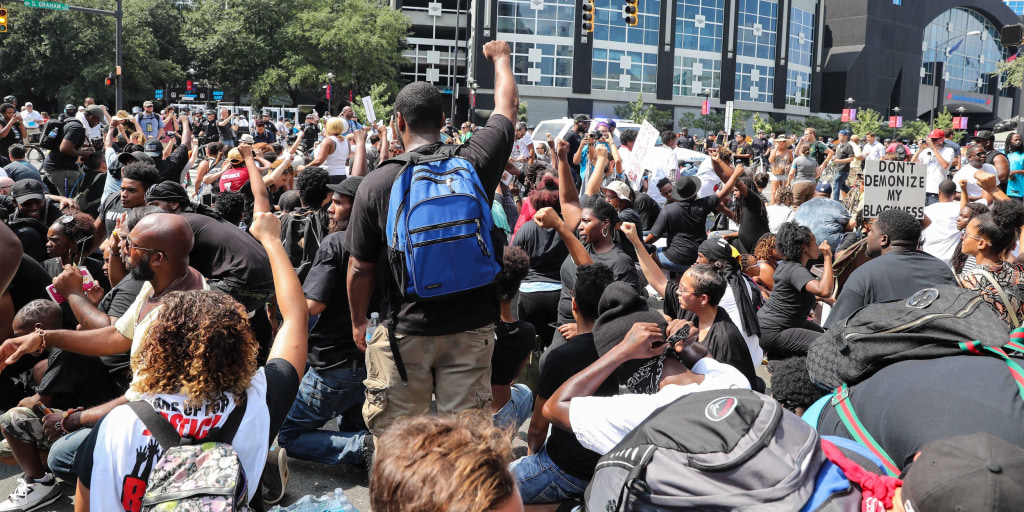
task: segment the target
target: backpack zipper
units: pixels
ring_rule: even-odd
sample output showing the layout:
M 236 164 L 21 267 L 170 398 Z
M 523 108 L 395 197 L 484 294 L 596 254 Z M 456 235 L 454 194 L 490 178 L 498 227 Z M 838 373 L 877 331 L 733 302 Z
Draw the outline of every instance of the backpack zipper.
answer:
M 430 181 L 436 184 L 443 185 L 447 185 L 450 190 L 452 194 L 456 193 L 452 185 L 453 178 L 449 178 L 446 180 L 442 180 L 438 179 L 428 176 L 421 176 L 414 178 L 414 182 L 419 181 Z
M 476 236 L 479 240 L 479 235 L 472 233 L 460 235 L 433 240 L 413 243 L 412 246 L 414 248 L 431 245 L 449 242 L 459 240 Z
M 980 296 L 969 301 L 964 308 L 956 313 L 936 313 L 924 316 L 914 321 L 895 327 L 886 330 L 870 333 L 870 335 L 897 333 L 905 331 L 924 323 L 937 318 L 954 317 L 961 318 L 970 312 L 978 303 L 983 302 Z M 852 340 L 856 338 L 869 335 L 868 333 L 853 333 L 845 335 L 844 339 L 848 341 Z
M 472 219 L 461 219 L 461 220 L 445 222 L 443 223 L 420 227 L 409 230 L 409 234 L 415 234 L 427 231 L 468 224 L 476 222 L 479 230 L 479 221 Z

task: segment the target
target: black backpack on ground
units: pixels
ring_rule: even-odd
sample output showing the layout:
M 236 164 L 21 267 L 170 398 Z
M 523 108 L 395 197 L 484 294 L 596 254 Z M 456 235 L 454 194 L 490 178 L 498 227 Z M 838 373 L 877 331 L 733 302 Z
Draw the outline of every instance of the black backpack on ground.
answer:
M 810 346 L 807 355 L 807 366 L 811 380 L 823 388 L 834 389 L 843 384 L 853 385 L 862 381 L 882 368 L 897 362 L 914 359 L 930 359 L 962 354 L 959 342 L 976 341 L 986 347 L 1000 347 L 1007 342 L 1009 335 L 1006 325 L 976 291 L 949 285 L 941 285 L 919 291 L 908 299 L 867 305 L 856 311 L 847 319 L 834 325 Z

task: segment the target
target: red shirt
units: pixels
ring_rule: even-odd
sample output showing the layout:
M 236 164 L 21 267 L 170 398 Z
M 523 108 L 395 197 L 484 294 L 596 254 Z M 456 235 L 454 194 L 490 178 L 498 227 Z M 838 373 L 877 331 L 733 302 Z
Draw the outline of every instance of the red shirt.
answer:
M 239 191 L 249 180 L 249 174 L 245 166 L 242 167 L 232 168 L 224 172 L 220 177 L 219 186 L 221 192 L 228 191 Z

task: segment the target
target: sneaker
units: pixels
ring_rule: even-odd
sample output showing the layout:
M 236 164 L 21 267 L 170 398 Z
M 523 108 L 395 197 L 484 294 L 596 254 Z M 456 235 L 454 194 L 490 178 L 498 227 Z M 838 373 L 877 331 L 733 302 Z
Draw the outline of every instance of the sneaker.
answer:
M 5 500 L 0 503 L 0 512 L 28 512 L 39 509 L 56 501 L 60 498 L 62 493 L 59 485 L 52 474 L 48 473 L 44 477 L 42 482 L 30 480 L 26 477 L 17 479 L 18 485 L 14 492 Z
M 271 446 L 267 458 L 267 462 L 260 481 L 262 489 L 262 496 L 263 500 L 266 505 L 275 505 L 283 499 L 289 478 L 289 472 L 287 464 L 287 454 L 284 448 L 277 446 Z

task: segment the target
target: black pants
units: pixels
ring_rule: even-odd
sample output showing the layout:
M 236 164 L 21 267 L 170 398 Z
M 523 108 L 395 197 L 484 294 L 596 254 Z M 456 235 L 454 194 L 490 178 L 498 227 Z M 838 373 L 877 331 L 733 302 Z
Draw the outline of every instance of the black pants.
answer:
M 525 293 L 519 293 L 518 316 L 519 320 L 528 322 L 534 326 L 541 343 L 545 346 L 549 343 L 555 330 L 550 324 L 557 322 L 557 310 L 560 294 L 559 290 Z
M 769 360 L 779 360 L 794 357 L 806 356 L 809 347 L 824 331 L 819 325 L 807 319 L 801 327 L 788 328 L 783 330 L 766 329 L 762 325 L 760 340 L 760 344 L 766 353 Z

